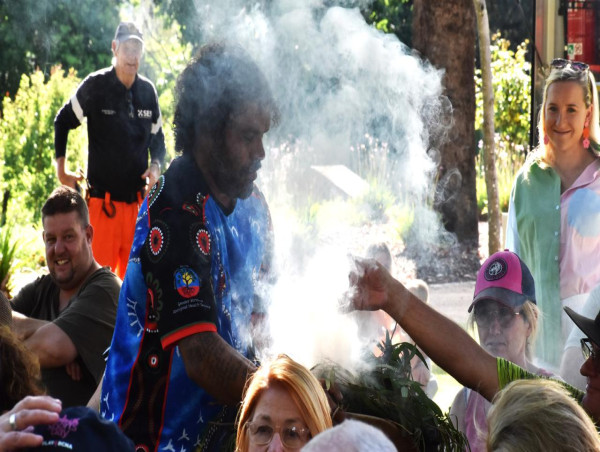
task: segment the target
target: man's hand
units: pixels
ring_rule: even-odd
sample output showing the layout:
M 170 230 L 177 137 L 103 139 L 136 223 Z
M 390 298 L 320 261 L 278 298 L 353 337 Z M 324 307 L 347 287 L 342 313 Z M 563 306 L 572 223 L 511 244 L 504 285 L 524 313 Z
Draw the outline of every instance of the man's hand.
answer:
M 65 157 L 60 157 L 56 159 L 56 164 L 57 176 L 59 180 L 62 184 L 75 189 L 78 181 L 82 180 L 84 176 L 80 172 L 79 174 L 71 172 L 65 168 Z
M 372 259 L 354 258 L 355 269 L 349 274 L 349 288 L 346 295 L 349 301 L 349 310 L 358 310 L 375 311 L 379 309 L 386 310 L 386 304 L 388 303 L 393 284 L 395 281 L 386 269 L 379 263 Z
M 28 396 L 17 403 L 13 409 L 0 416 L 0 451 L 16 450 L 20 448 L 40 446 L 44 438 L 25 429 L 29 427 L 41 424 L 51 424 L 57 422 L 59 418 L 59 414 L 62 408 L 61 401 L 47 396 Z
M 65 367 L 65 369 L 67 373 L 71 378 L 74 381 L 80 381 L 82 377 L 82 373 L 81 368 L 77 362 L 78 361 L 72 361 L 74 362 L 68 363 Z
M 152 188 L 157 181 L 160 176 L 161 172 L 160 166 L 158 162 L 153 161 L 145 172 L 141 176 L 142 180 L 147 178 L 147 184 L 145 188 L 145 194 Z

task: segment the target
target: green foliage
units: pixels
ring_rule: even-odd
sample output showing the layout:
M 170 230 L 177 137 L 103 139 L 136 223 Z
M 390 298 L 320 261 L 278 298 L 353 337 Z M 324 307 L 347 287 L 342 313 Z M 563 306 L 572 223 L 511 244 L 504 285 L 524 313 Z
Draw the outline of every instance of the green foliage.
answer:
M 0 189 L 4 196 L 9 196 L 5 218 L 14 223 L 25 224 L 39 222 L 41 204 L 58 184 L 55 173 L 54 160 L 54 132 L 53 121 L 56 114 L 66 99 L 70 97 L 80 81 L 72 69 L 65 77 L 64 71 L 59 68 L 54 68 L 47 83 L 44 82 L 44 74 L 40 71 L 35 71 L 31 76 L 23 75 L 15 100 L 5 96 L 3 103 L 3 116 L 0 122 L 0 140 L 3 144 L 0 154 Z M 85 143 L 84 128 L 80 127 L 70 134 L 68 159 L 72 168 L 82 165 Z
M 387 215 L 391 222 L 394 226 L 397 239 L 399 239 L 405 243 L 408 241 L 408 236 L 414 223 L 415 209 L 406 204 L 402 204 L 396 203 L 387 210 Z
M 529 140 L 531 99 L 530 92 L 531 81 L 530 77 L 531 65 L 526 59 L 528 40 L 519 45 L 516 51 L 510 50 L 510 43 L 497 34 L 492 36 L 492 43 L 490 47 L 494 97 L 494 112 L 495 130 L 506 143 L 507 148 L 520 152 L 526 152 Z M 483 102 L 481 70 L 477 68 L 475 72 L 476 96 L 476 110 L 475 129 L 482 130 L 483 125 Z
M 378 357 L 366 350 L 364 359 L 365 367 L 353 373 L 333 363 L 319 364 L 312 372 L 325 379 L 327 384 L 337 383 L 343 395 L 342 405 L 345 411 L 387 420 L 396 428 L 401 435 L 410 437 L 415 444 L 420 446 L 420 450 L 464 451 L 467 444 L 465 436 L 456 429 L 449 418 L 425 393 L 418 382 L 412 381 L 410 360 L 416 355 L 425 363 L 424 357 L 415 345 L 404 342 L 395 344 L 391 342 L 393 334 L 386 332 L 386 338 L 377 345 L 381 353 Z
M 375 0 L 370 4 L 369 8 L 364 9 L 362 13 L 368 23 L 372 24 L 378 29 L 386 33 L 394 33 L 400 41 L 410 47 L 412 46 L 412 28 L 413 0 Z
M 12 270 L 16 248 L 18 243 L 17 241 L 13 241 L 12 236 L 12 231 L 10 226 L 5 225 L 0 231 L 0 284 L 5 284 L 6 289 L 10 289 L 10 275 Z
M 47 77 L 52 67 L 59 64 L 67 68 L 73 67 L 82 75 L 109 65 L 111 59 L 110 44 L 119 20 L 118 11 L 121 0 L 49 0 L 2 0 L 0 4 L 0 42 L 2 50 L 0 61 L 0 94 L 9 93 L 13 97 L 19 85 L 22 74 L 29 74 L 39 68 Z
M 376 180 L 374 180 L 369 183 L 369 188 L 365 194 L 353 202 L 358 206 L 363 213 L 364 221 L 385 222 L 387 219 L 387 212 L 396 202 L 396 198 L 390 189 L 389 189 Z
M 12 227 L 12 233 L 18 243 L 14 257 L 13 270 L 13 276 L 17 276 L 34 273 L 46 265 L 45 247 L 42 239 L 43 229 L 40 223 L 35 225 L 31 224 L 14 224 Z M 18 285 L 19 281 L 13 279 L 13 284 Z
M 496 167 L 501 211 L 507 211 L 510 192 L 515 174 L 522 165 L 529 149 L 531 95 L 530 91 L 531 81 L 530 77 L 531 65 L 526 59 L 528 42 L 524 42 L 518 46 L 516 51 L 511 50 L 509 42 L 498 34 L 492 36 L 491 53 L 494 101 Z M 483 153 L 483 142 L 479 141 L 479 151 L 476 164 L 477 174 L 477 200 L 480 214 L 487 214 L 487 193 L 485 187 Z M 481 71 L 476 69 L 475 79 L 476 89 L 476 111 L 475 126 L 478 134 L 482 136 L 483 120 L 483 103 Z
M 166 163 L 174 157 L 174 136 L 172 124 L 174 113 L 174 93 L 177 77 L 183 70 L 191 57 L 192 45 L 184 43 L 180 26 L 173 20 L 168 21 L 159 16 L 155 17 L 152 24 L 148 24 L 143 28 L 148 30 L 145 36 L 145 48 L 144 57 L 141 64 L 140 72 L 152 80 L 156 87 L 159 98 L 159 103 L 163 120 L 163 131 L 165 135 L 165 143 L 167 151 Z
M 510 142 L 501 138 L 499 134 L 495 134 L 496 154 L 496 168 L 500 209 L 503 212 L 507 212 L 513 182 L 516 174 L 523 165 L 526 157 L 525 152 L 518 149 L 511 149 L 506 145 Z M 477 177 L 476 181 L 477 199 L 478 208 L 480 215 L 487 215 L 487 194 L 484 175 L 484 165 L 482 153 L 476 157 L 476 167 Z M 480 141 L 480 149 L 484 146 Z
M 204 41 L 203 40 L 200 24 L 200 17 L 198 10 L 197 3 L 189 0 L 153 0 L 157 7 L 158 12 L 165 18 L 167 26 L 175 24 L 180 24 L 181 34 L 184 42 L 197 46 Z

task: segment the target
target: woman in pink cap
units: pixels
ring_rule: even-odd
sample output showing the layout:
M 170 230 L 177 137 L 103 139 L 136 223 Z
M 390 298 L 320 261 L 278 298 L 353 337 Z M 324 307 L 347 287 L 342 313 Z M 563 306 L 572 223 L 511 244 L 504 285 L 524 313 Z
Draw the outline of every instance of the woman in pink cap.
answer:
M 481 346 L 493 356 L 506 359 L 535 374 L 551 376 L 548 372 L 533 365 L 533 343 L 537 329 L 539 312 L 536 304 L 534 280 L 528 268 L 515 253 L 508 251 L 494 253 L 485 261 L 478 273 L 473 302 L 468 309 L 470 313 L 468 325 L 471 329 L 476 324 Z M 457 428 L 467 435 L 472 452 L 486 451 L 487 422 L 486 417 L 491 404 L 478 393 L 465 387 L 457 394 L 450 410 L 451 418 L 456 420 Z

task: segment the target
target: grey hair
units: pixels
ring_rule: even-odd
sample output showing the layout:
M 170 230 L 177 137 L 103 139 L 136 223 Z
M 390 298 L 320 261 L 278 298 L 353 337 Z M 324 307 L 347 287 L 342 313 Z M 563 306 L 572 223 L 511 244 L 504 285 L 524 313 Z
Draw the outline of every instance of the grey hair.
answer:
M 324 431 L 317 435 L 302 448 L 302 452 L 368 452 L 372 451 L 385 452 L 396 452 L 397 450 L 393 443 L 387 438 L 383 432 L 375 427 L 360 421 L 348 419 L 334 427 Z

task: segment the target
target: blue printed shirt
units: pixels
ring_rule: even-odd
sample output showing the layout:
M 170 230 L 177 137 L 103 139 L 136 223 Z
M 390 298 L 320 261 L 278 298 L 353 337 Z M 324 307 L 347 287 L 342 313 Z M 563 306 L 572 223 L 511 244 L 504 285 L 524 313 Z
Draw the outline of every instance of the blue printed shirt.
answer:
M 250 342 L 250 324 L 257 288 L 268 267 L 270 252 L 271 225 L 267 205 L 257 188 L 248 199 L 238 201 L 232 211 L 226 211 L 211 195 L 201 173 L 191 156 L 183 156 L 176 159 L 144 200 L 137 219 L 135 235 L 127 270 L 120 295 L 115 330 L 108 359 L 102 391 L 101 415 L 118 423 L 140 450 L 213 450 L 223 439 L 224 431 L 216 425 L 233 421 L 236 407 L 221 406 L 207 393 L 188 378 L 177 344 L 182 339 L 200 332 L 216 332 L 238 352 L 248 357 Z

